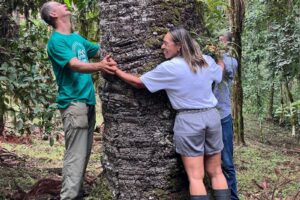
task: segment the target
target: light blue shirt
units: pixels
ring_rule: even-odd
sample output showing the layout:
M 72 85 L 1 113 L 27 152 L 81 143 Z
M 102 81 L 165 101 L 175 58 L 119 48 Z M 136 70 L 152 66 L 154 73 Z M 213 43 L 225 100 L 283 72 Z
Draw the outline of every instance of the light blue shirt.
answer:
M 209 67 L 203 67 L 197 71 L 197 73 L 192 72 L 189 66 L 185 60 L 181 57 L 176 57 L 164 62 L 159 65 L 154 69 L 146 73 L 140 77 L 141 80 L 148 90 L 153 93 L 159 90 L 165 90 L 168 96 L 172 106 L 175 110 L 182 109 L 190 109 L 209 108 L 217 106 L 217 100 L 214 95 L 212 91 L 212 81 L 220 82 L 222 78 L 222 71 L 219 65 L 209 56 L 203 55 Z
M 226 117 L 232 113 L 231 108 L 231 88 L 233 80 L 237 70 L 238 64 L 236 59 L 232 57 L 231 58 L 228 54 L 224 54 L 223 58 L 224 60 L 225 68 L 224 68 L 222 81 L 218 84 L 215 85 L 214 89 L 214 93 L 218 101 L 217 108 L 219 111 L 222 119 Z

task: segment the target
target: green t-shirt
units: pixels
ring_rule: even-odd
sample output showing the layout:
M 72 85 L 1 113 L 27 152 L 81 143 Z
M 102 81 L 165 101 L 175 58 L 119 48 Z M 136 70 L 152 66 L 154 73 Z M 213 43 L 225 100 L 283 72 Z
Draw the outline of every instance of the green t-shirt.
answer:
M 70 69 L 67 65 L 72 58 L 76 58 L 81 61 L 88 62 L 89 58 L 95 56 L 100 47 L 99 45 L 96 45 L 88 41 L 79 35 L 75 33 L 69 34 L 62 34 L 57 32 L 53 32 L 48 42 L 48 55 L 51 60 L 58 87 L 58 95 L 56 101 L 58 104 L 58 108 L 67 108 L 71 102 L 83 102 L 89 105 L 94 105 L 96 104 L 94 88 L 91 75 L 92 74 L 76 72 Z

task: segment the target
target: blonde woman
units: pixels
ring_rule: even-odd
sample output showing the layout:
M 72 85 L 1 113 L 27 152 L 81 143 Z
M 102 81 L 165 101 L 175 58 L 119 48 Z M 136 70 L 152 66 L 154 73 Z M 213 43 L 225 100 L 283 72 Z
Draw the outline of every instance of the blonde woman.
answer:
M 147 88 L 151 93 L 161 90 L 165 90 L 173 107 L 177 112 L 174 128 L 174 140 L 176 152 L 181 155 L 182 160 L 189 179 L 191 200 L 201 200 L 208 199 L 207 193 L 203 181 L 205 170 L 210 177 L 215 199 L 220 200 L 230 199 L 230 195 L 226 181 L 221 168 L 221 152 L 223 148 L 222 133 L 219 113 L 215 108 L 217 101 L 212 91 L 212 85 L 213 81 L 220 82 L 222 78 L 223 62 L 219 65 L 210 57 L 202 54 L 199 46 L 184 28 L 172 28 L 165 36 L 161 47 L 165 57 L 168 60 L 160 64 L 154 69 L 139 77 L 125 72 L 120 69 L 116 69 L 115 74 L 126 82 L 137 88 Z

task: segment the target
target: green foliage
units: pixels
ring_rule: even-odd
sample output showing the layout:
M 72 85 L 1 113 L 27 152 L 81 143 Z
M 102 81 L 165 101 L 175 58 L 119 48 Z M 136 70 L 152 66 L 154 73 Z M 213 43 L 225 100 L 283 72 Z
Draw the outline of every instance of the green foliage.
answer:
M 226 53 L 234 57 L 237 57 L 237 53 L 234 48 L 234 44 L 233 42 L 229 43 L 226 46 L 224 43 L 220 42 L 218 38 L 212 38 L 201 36 L 196 36 L 195 38 L 196 40 L 199 44 L 201 48 L 202 53 L 210 56 L 217 62 L 218 59 L 222 59 L 224 54 L 225 53 Z
M 206 28 L 208 33 L 208 36 L 213 37 L 218 36 L 222 33 L 221 32 L 227 29 L 228 29 L 228 20 L 226 20 L 226 13 L 228 12 L 229 8 L 228 1 L 226 0 L 197 0 L 204 3 L 205 7 L 204 14 L 205 12 L 205 20 L 204 18 Z
M 299 7 L 295 6 L 300 1 L 278 1 L 274 0 L 268 1 L 262 0 L 258 1 L 254 0 L 250 0 L 247 5 L 243 41 L 243 84 L 245 101 L 245 111 L 255 113 L 262 117 L 266 115 L 268 107 L 272 106 L 276 108 L 275 117 L 284 115 L 287 117 L 287 111 L 291 114 L 290 100 L 291 101 L 300 97 L 296 89 L 299 76 L 299 40 L 300 36 L 299 23 Z M 287 85 L 287 92 L 283 92 L 282 85 Z M 274 101 L 274 105 L 269 105 L 271 97 Z M 273 87 L 274 91 L 274 97 L 270 96 Z
M 99 34 L 100 15 L 99 4 L 98 6 L 99 1 L 97 0 L 64 0 L 64 2 L 73 13 L 73 22 L 75 22 L 75 30 L 85 37 L 91 40 L 98 42 L 99 40 L 100 32 Z
M 267 48 L 269 58 L 268 63 L 270 65 L 274 65 L 271 70 L 275 70 L 275 73 L 283 77 L 287 77 L 290 79 L 294 78 L 297 73 L 298 73 L 299 69 L 298 65 L 299 61 L 299 43 L 296 41 L 299 37 L 299 33 L 297 29 L 295 29 L 297 25 L 290 20 L 290 16 L 287 16 L 285 22 L 281 24 L 277 22 L 273 23 L 267 36 L 267 41 L 269 41 L 269 45 Z
M 3 148 L 8 149 L 6 150 L 14 152 L 18 155 L 23 156 L 26 158 L 30 158 L 41 159 L 41 161 L 37 163 L 37 164 L 39 168 L 48 167 L 47 165 L 50 161 L 54 165 L 60 166 L 61 163 L 64 155 L 64 151 L 65 149 L 63 143 L 61 143 L 57 142 L 53 147 L 49 146 L 47 141 L 44 141 L 40 139 L 34 139 L 31 141 L 31 145 L 25 144 L 15 144 L 5 143 L 3 144 Z
M 5 10 L 7 13 L 11 13 L 16 10 L 18 10 L 27 20 L 31 16 L 37 17 L 38 13 L 39 13 L 39 9 L 42 5 L 44 3 L 48 1 L 49 0 L 28 0 L 24 1 L 18 0 L 2 0 L 1 3 L 5 8 Z
M 295 119 L 296 115 L 300 112 L 300 100 L 299 100 L 287 105 L 281 105 L 276 108 L 275 112 L 275 116 L 279 118 L 284 118 L 283 120 L 287 121 L 288 122 Z
M 271 199 L 270 197 L 273 191 L 275 193 L 275 197 L 281 196 L 286 197 L 291 196 L 298 190 L 298 186 L 297 181 L 299 177 L 299 173 L 295 171 L 290 169 L 287 165 L 294 165 L 294 162 L 298 162 L 291 156 L 287 156 L 278 151 L 266 149 L 257 146 L 249 145 L 249 146 L 240 148 L 236 150 L 237 152 L 235 155 L 236 166 L 238 170 L 237 179 L 238 177 L 239 188 L 243 188 L 243 191 L 247 191 L 247 193 L 240 192 L 241 199 L 253 199 L 249 195 L 258 197 L 256 199 Z M 257 185 L 262 185 L 265 184 L 264 190 L 260 189 Z M 287 178 L 288 177 L 289 182 L 285 182 Z
M 55 104 L 54 105 L 56 91 L 54 79 L 51 70 L 51 66 L 48 60 L 44 42 L 47 41 L 48 29 L 38 21 L 30 21 L 30 26 L 28 27 L 22 26 L 19 37 L 10 40 L 6 39 L 0 40 L 1 44 L 6 44 L 4 49 L 0 51 L 0 56 L 5 58 L 0 68 L 0 77 L 1 81 L 0 86 L 1 91 L 5 94 L 6 111 L 10 111 L 14 115 L 15 127 L 20 133 L 30 132 L 30 128 L 33 124 L 33 120 L 37 119 L 39 125 L 46 133 L 50 133 L 53 128 L 52 121 L 51 121 L 56 113 Z
M 9 0 L 4 0 L 0 7 L 1 15 L 7 21 L 1 20 L 2 27 L 10 27 L 5 32 L 1 32 L 0 63 L 0 114 L 2 118 L 0 118 L 0 128 L 4 114 L 9 113 L 9 118 L 13 117 L 16 130 L 21 133 L 29 132 L 33 125 L 37 125 L 47 134 L 51 133 L 55 126 L 57 111 L 55 103 L 56 86 L 52 72 L 52 68 L 46 53 L 46 44 L 49 34 L 49 29 L 40 20 L 36 20 L 40 7 L 48 0 L 31 0 L 27 1 Z M 58 0 L 58 2 L 65 3 L 72 10 L 76 29 L 86 37 L 95 41 L 99 41 L 99 8 L 97 0 Z M 18 10 L 16 18 L 20 19 L 19 13 L 25 16 L 25 20 L 21 20 L 19 25 L 12 21 L 11 12 Z M 50 144 L 53 144 L 54 139 L 50 136 Z
M 192 33 L 196 39 L 200 46 L 203 53 L 211 56 L 215 59 L 220 58 L 223 53 L 228 52 L 236 58 L 237 54 L 233 47 L 234 42 L 231 44 L 225 47 L 223 43 L 219 42 L 219 37 L 223 34 L 228 31 L 229 24 L 229 20 L 227 19 L 229 10 L 229 5 L 227 0 L 197 0 L 203 3 L 204 10 L 200 11 L 204 13 L 204 24 L 207 31 L 202 35 L 196 35 L 196 33 Z
M 249 2 L 245 20 L 244 33 L 244 39 L 243 54 L 244 83 L 243 87 L 244 93 L 245 110 L 249 112 L 257 113 L 259 115 L 265 112 L 266 105 L 267 95 L 262 95 L 263 93 L 267 93 L 269 84 L 266 80 L 269 73 L 265 68 L 265 63 L 264 58 L 266 53 L 264 50 L 265 46 L 265 18 L 265 10 L 264 4 L 259 5 Z

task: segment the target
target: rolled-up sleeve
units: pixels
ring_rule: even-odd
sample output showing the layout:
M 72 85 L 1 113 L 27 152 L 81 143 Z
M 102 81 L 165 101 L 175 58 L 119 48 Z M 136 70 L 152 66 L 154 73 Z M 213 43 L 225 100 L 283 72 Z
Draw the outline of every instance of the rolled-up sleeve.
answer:
M 162 63 L 152 70 L 144 74 L 140 77 L 140 79 L 148 90 L 153 93 L 157 91 L 165 89 L 169 89 L 175 81 L 176 79 L 176 73 L 170 69 L 171 68 L 167 65 L 172 65 L 172 63 L 168 61 Z
M 212 57 L 206 55 L 205 58 L 206 61 L 208 65 L 208 71 L 209 69 L 211 79 L 216 82 L 219 83 L 222 81 L 223 72 L 222 71 L 221 66 L 216 63 Z

